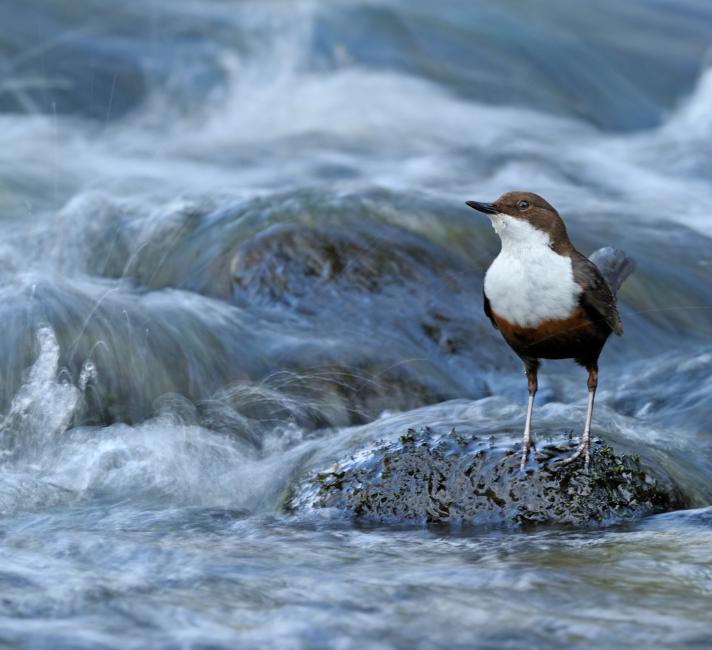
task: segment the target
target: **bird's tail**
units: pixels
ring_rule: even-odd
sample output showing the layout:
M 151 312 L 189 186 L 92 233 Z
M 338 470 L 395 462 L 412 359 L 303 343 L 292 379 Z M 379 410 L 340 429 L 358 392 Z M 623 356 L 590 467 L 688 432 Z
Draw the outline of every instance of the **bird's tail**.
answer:
M 608 246 L 597 250 L 589 258 L 598 268 L 609 286 L 615 296 L 626 278 L 636 269 L 636 262 L 623 251 L 613 247 Z

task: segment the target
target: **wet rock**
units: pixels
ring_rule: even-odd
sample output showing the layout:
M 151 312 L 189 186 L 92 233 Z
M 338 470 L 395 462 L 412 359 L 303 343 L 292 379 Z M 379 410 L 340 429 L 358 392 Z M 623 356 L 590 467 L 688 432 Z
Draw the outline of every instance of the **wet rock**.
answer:
M 303 315 L 327 314 L 336 321 L 346 322 L 358 315 L 356 323 L 383 324 L 399 324 L 401 328 L 411 327 L 414 336 L 444 348 L 453 347 L 482 320 L 479 307 L 479 273 L 463 260 L 420 236 L 401 228 L 363 220 L 357 224 L 349 222 L 337 225 L 277 224 L 261 232 L 240 246 L 231 261 L 231 274 L 234 300 L 239 304 L 286 307 Z
M 337 425 L 341 426 L 369 422 L 386 411 L 408 411 L 423 405 L 441 402 L 451 397 L 452 393 L 442 391 L 399 366 L 384 367 L 376 364 L 363 364 L 351 367 L 325 363 L 312 368 L 302 367 L 290 375 L 292 380 L 281 386 L 281 391 L 303 404 L 314 406 L 309 411 L 310 418 L 305 426 L 312 428 Z
M 320 367 L 341 366 L 345 381 L 334 388 L 357 398 L 352 410 L 361 410 L 360 396 L 382 382 L 394 387 L 392 402 L 382 398 L 384 391 L 377 387 L 377 400 L 390 409 L 402 409 L 464 395 L 478 397 L 488 393 L 480 371 L 500 361 L 487 343 L 493 339 L 493 331 L 481 310 L 481 277 L 477 270 L 457 255 L 419 235 L 391 225 L 364 220 L 336 225 L 279 224 L 269 227 L 242 244 L 232 257 L 231 268 L 234 301 L 242 307 L 260 307 L 287 313 L 302 322 L 308 321 L 330 339 L 348 342 L 349 355 L 329 358 L 328 347 L 320 349 Z M 293 371 L 309 373 L 317 368 L 313 353 L 286 366 Z M 379 409 L 367 406 L 366 411 L 377 414 Z
M 590 470 L 586 474 L 580 461 L 563 467 L 558 461 L 573 451 L 573 445 L 541 446 L 534 460 L 524 472 L 519 471 L 519 453 L 509 444 L 498 443 L 494 437 L 461 436 L 455 430 L 440 435 L 425 427 L 419 431 L 410 430 L 396 442 L 380 443 L 364 450 L 344 461 L 309 476 L 291 496 L 286 507 L 293 512 L 317 508 L 335 508 L 361 520 L 383 523 L 415 523 L 467 525 L 609 524 L 688 506 L 684 495 L 663 468 L 617 449 L 599 440 L 594 440 Z
M 425 403 L 442 401 L 444 397 L 428 390 L 426 386 L 411 379 L 397 368 L 378 372 L 375 367 L 349 368 L 325 365 L 310 370 L 297 372 L 281 371 L 258 383 L 247 381 L 236 382 L 198 405 L 196 422 L 213 429 L 232 436 L 236 435 L 249 440 L 258 448 L 266 431 L 280 425 L 294 425 L 303 431 L 368 423 L 387 410 L 408 411 Z M 175 412 L 176 406 L 171 399 L 169 412 Z
M 289 304 L 305 310 L 312 309 L 303 299 L 319 302 L 322 298 L 332 301 L 335 294 L 347 291 L 351 294 L 381 294 L 395 288 L 398 292 L 405 286 L 411 287 L 411 293 L 420 293 L 424 289 L 435 285 L 447 293 L 460 293 L 469 290 L 475 271 L 447 251 L 413 233 L 401 228 L 363 221 L 359 224 L 347 223 L 336 226 L 317 226 L 301 224 L 280 224 L 270 227 L 243 244 L 236 252 L 231 264 L 231 272 L 236 299 L 242 301 Z
M 385 223 L 386 217 L 423 209 L 419 202 L 399 206 L 397 195 L 337 196 L 322 192 L 302 191 L 239 202 L 218 208 L 220 201 L 177 201 L 142 214 L 140 206 L 94 193 L 71 203 L 61 214 L 65 227 L 90 213 L 95 227 L 72 240 L 72 256 L 63 249 L 62 259 L 83 259 L 85 272 L 130 281 L 144 289 L 174 288 L 235 304 L 234 317 L 269 342 L 261 345 L 255 365 L 244 363 L 258 352 L 241 350 L 228 370 L 228 382 L 272 384 L 275 374 L 280 396 L 309 402 L 294 419 L 305 428 L 351 425 L 369 421 L 386 410 L 400 411 L 463 396 L 475 398 L 490 394 L 485 374 L 490 368 L 515 361 L 501 355 L 500 340 L 481 310 L 481 274 L 459 249 L 450 250 L 450 241 L 466 239 L 456 227 L 442 227 L 435 241 L 408 229 L 407 224 Z M 226 429 L 245 414 L 229 400 L 210 419 Z M 438 205 L 429 207 L 423 223 L 437 223 Z

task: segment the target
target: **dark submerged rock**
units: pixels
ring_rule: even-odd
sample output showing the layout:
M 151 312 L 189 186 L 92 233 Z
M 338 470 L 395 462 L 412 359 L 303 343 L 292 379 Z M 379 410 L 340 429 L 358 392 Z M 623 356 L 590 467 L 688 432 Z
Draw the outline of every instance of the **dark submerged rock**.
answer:
M 439 302 L 432 297 L 479 295 L 472 287 L 479 274 L 464 261 L 445 249 L 406 229 L 364 220 L 359 223 L 344 223 L 337 225 L 310 225 L 295 223 L 273 225 L 244 243 L 235 251 L 230 268 L 235 300 L 238 304 L 287 305 L 297 311 L 308 313 L 330 309 L 335 299 L 344 301 L 343 309 L 349 310 L 350 303 L 366 300 L 369 304 L 380 296 L 401 299 L 404 292 L 420 311 L 427 312 L 427 306 Z
M 229 264 L 234 302 L 241 307 L 266 309 L 274 313 L 285 313 L 294 323 L 310 323 L 311 331 L 332 343 L 281 357 L 281 367 L 310 380 L 307 397 L 314 393 L 328 411 L 330 403 L 342 404 L 350 417 L 330 421 L 350 423 L 367 422 L 385 410 L 406 410 L 462 396 L 481 397 L 488 391 L 480 370 L 493 362 L 494 352 L 484 343 L 494 337 L 481 312 L 481 277 L 476 269 L 459 256 L 417 234 L 400 227 L 362 219 L 333 224 L 280 223 L 268 227 L 238 246 Z M 337 339 L 341 346 L 337 351 L 332 342 Z
M 399 227 L 363 222 L 316 226 L 292 223 L 274 225 L 249 240 L 236 250 L 230 265 L 234 301 L 239 305 L 286 308 L 291 312 L 332 322 L 334 327 L 373 338 L 374 332 L 399 333 L 408 341 L 417 345 L 422 357 L 424 347 L 430 355 L 444 358 L 472 356 L 472 350 L 480 350 L 482 340 L 491 337 L 491 329 L 481 313 L 481 274 L 460 257 L 416 234 Z
M 580 462 L 564 466 L 557 462 L 573 451 L 573 445 L 540 447 L 535 460 L 523 473 L 519 468 L 519 449 L 495 443 L 495 437 L 462 436 L 454 431 L 437 435 L 426 428 L 419 431 L 410 430 L 396 442 L 380 443 L 338 464 L 309 476 L 289 500 L 287 506 L 290 511 L 302 511 L 313 508 L 335 508 L 361 520 L 382 523 L 408 523 L 489 525 L 510 524 L 522 526 L 546 524 L 587 525 L 610 524 L 689 506 L 681 491 L 664 469 L 652 462 L 643 462 L 638 456 L 622 452 L 599 440 L 594 440 L 590 471 L 586 474 Z

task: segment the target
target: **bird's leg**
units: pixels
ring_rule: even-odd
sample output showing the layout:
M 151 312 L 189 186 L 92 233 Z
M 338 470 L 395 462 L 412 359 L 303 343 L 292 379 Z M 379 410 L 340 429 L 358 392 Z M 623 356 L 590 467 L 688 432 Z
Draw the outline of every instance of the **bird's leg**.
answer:
M 531 434 L 531 424 L 533 409 L 535 395 L 537 391 L 537 373 L 539 365 L 538 360 L 528 360 L 525 361 L 525 372 L 528 383 L 528 390 L 529 396 L 525 426 L 522 443 L 522 455 L 520 469 L 524 469 L 532 445 Z
M 598 379 L 598 373 L 597 364 L 593 364 L 588 367 L 589 376 L 588 377 L 588 386 L 589 392 L 587 410 L 585 424 L 581 443 L 573 454 L 562 462 L 564 465 L 572 462 L 583 454 L 584 456 L 584 467 L 587 471 L 590 463 L 590 432 L 593 408 Z

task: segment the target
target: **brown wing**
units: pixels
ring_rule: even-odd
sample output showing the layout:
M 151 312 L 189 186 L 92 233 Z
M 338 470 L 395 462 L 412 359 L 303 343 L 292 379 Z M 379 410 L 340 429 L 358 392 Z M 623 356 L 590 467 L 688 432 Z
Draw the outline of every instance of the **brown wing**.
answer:
M 491 308 L 489 299 L 486 295 L 483 289 L 484 310 L 485 314 L 489 319 L 495 329 L 499 329 L 494 318 Z
M 623 334 L 623 329 L 617 309 L 615 298 L 605 280 L 596 266 L 587 258 L 577 251 L 573 251 L 572 258 L 573 273 L 575 281 L 584 289 L 580 297 L 581 305 L 597 318 L 602 320 L 619 336 Z

